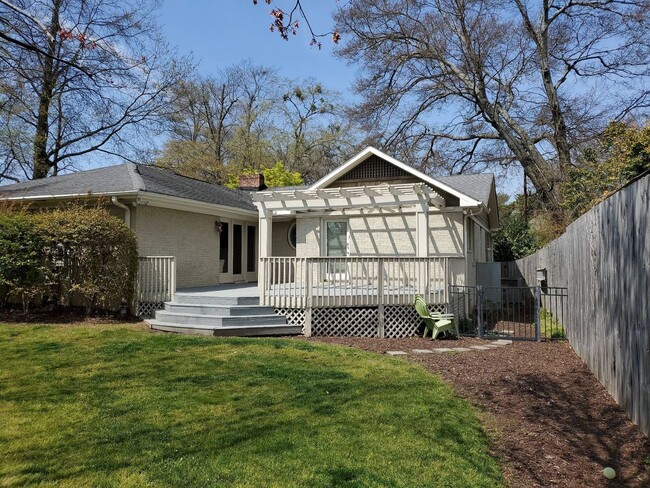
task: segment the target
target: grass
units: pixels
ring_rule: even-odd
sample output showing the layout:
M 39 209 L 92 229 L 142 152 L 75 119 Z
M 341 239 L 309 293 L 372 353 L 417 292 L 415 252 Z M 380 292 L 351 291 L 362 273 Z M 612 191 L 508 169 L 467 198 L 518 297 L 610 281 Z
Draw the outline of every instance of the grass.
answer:
M 488 487 L 503 486 L 499 463 L 488 454 L 487 439 L 471 407 L 453 394 L 449 387 L 419 367 L 400 360 L 346 348 L 279 339 L 222 339 L 154 334 L 137 325 L 70 326 L 0 325 L 0 486 L 214 486 L 315 487 L 338 486 L 401 486 Z

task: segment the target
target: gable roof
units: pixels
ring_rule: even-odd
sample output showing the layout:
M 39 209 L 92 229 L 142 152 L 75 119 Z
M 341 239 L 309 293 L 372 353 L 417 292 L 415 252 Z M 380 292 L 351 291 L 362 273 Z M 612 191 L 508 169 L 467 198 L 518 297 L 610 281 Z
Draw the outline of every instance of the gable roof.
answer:
M 487 205 L 487 200 L 482 201 L 450 185 L 439 178 L 435 179 L 389 156 L 373 147 L 369 146 L 354 157 L 325 176 L 308 188 L 312 190 L 324 188 L 354 168 L 373 155 L 378 157 L 388 162 L 409 174 L 454 196 L 459 198 L 461 206 L 474 207 L 482 204 Z
M 485 173 L 487 174 L 465 174 L 446 176 L 442 176 L 436 177 L 437 180 L 487 205 L 490 199 L 492 188 L 493 190 L 494 175 Z
M 26 199 L 30 200 L 63 197 L 79 197 L 91 194 L 97 196 L 136 194 L 140 192 L 157 194 L 251 211 L 256 211 L 249 192 L 231 189 L 179 175 L 169 170 L 152 166 L 130 163 L 94 169 L 60 176 L 28 181 L 0 187 L 0 199 Z

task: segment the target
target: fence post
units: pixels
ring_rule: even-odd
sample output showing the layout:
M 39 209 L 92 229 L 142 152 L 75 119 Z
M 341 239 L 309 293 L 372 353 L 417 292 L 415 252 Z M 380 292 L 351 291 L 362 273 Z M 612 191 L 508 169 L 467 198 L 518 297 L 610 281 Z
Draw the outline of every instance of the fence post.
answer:
M 535 317 L 535 340 L 539 342 L 541 341 L 541 327 L 540 318 L 541 296 L 541 287 L 539 286 L 534 287 Z
M 384 338 L 385 334 L 385 325 L 384 302 L 384 262 L 382 258 L 379 258 L 378 261 L 378 338 Z
M 477 312 L 478 338 L 484 338 L 484 332 L 483 309 L 483 288 L 481 285 L 477 285 L 476 288 Z

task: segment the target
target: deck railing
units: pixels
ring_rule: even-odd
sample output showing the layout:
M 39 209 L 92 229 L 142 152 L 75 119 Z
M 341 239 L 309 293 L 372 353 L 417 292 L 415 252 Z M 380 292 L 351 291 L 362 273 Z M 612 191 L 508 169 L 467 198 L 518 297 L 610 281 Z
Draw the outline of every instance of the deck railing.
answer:
M 392 305 L 412 305 L 416 295 L 421 295 L 429 304 L 447 303 L 447 285 L 452 282 L 451 264 L 458 259 L 445 257 L 392 257 L 317 257 L 311 258 L 289 257 L 269 257 L 260 259 L 259 279 L 261 304 L 278 308 L 354 307 Z
M 175 258 L 172 256 L 140 256 L 139 261 L 138 284 L 138 300 L 139 304 L 138 311 L 138 315 L 146 315 L 157 308 L 166 301 L 171 301 L 176 290 L 176 275 Z

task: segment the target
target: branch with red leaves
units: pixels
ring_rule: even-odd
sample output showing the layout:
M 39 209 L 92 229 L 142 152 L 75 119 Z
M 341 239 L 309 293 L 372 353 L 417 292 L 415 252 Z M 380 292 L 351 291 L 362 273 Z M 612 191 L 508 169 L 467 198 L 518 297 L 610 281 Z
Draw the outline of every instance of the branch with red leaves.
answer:
M 47 50 L 42 48 L 36 43 L 30 43 L 25 40 L 14 37 L 0 30 L 0 38 L 25 50 L 33 52 L 42 56 L 48 57 L 54 60 L 77 69 L 92 78 L 93 74 L 83 66 L 73 61 L 58 56 Z M 54 38 L 42 21 L 26 10 L 7 0 L 0 0 L 0 4 L 12 10 L 25 19 L 33 23 L 46 35 L 49 42 L 54 42 Z M 80 44 L 82 48 L 94 49 L 96 46 L 94 42 L 85 38 L 84 34 L 74 35 L 72 32 L 61 29 L 59 32 L 59 36 L 62 41 L 71 40 L 77 40 Z
M 332 41 L 336 44 L 340 41 L 341 37 L 339 31 L 332 31 L 318 35 L 314 30 L 302 6 L 301 0 L 296 0 L 290 10 L 286 11 L 278 7 L 271 9 L 270 14 L 273 20 L 270 26 L 271 32 L 278 32 L 281 38 L 288 42 L 290 35 L 295 36 L 301 25 L 300 23 L 301 19 L 307 27 L 310 35 L 310 46 L 317 46 L 320 50 L 322 46 L 320 39 L 331 36 Z M 267 5 L 271 5 L 274 0 L 264 0 Z M 258 5 L 258 0 L 253 0 L 254 5 Z

